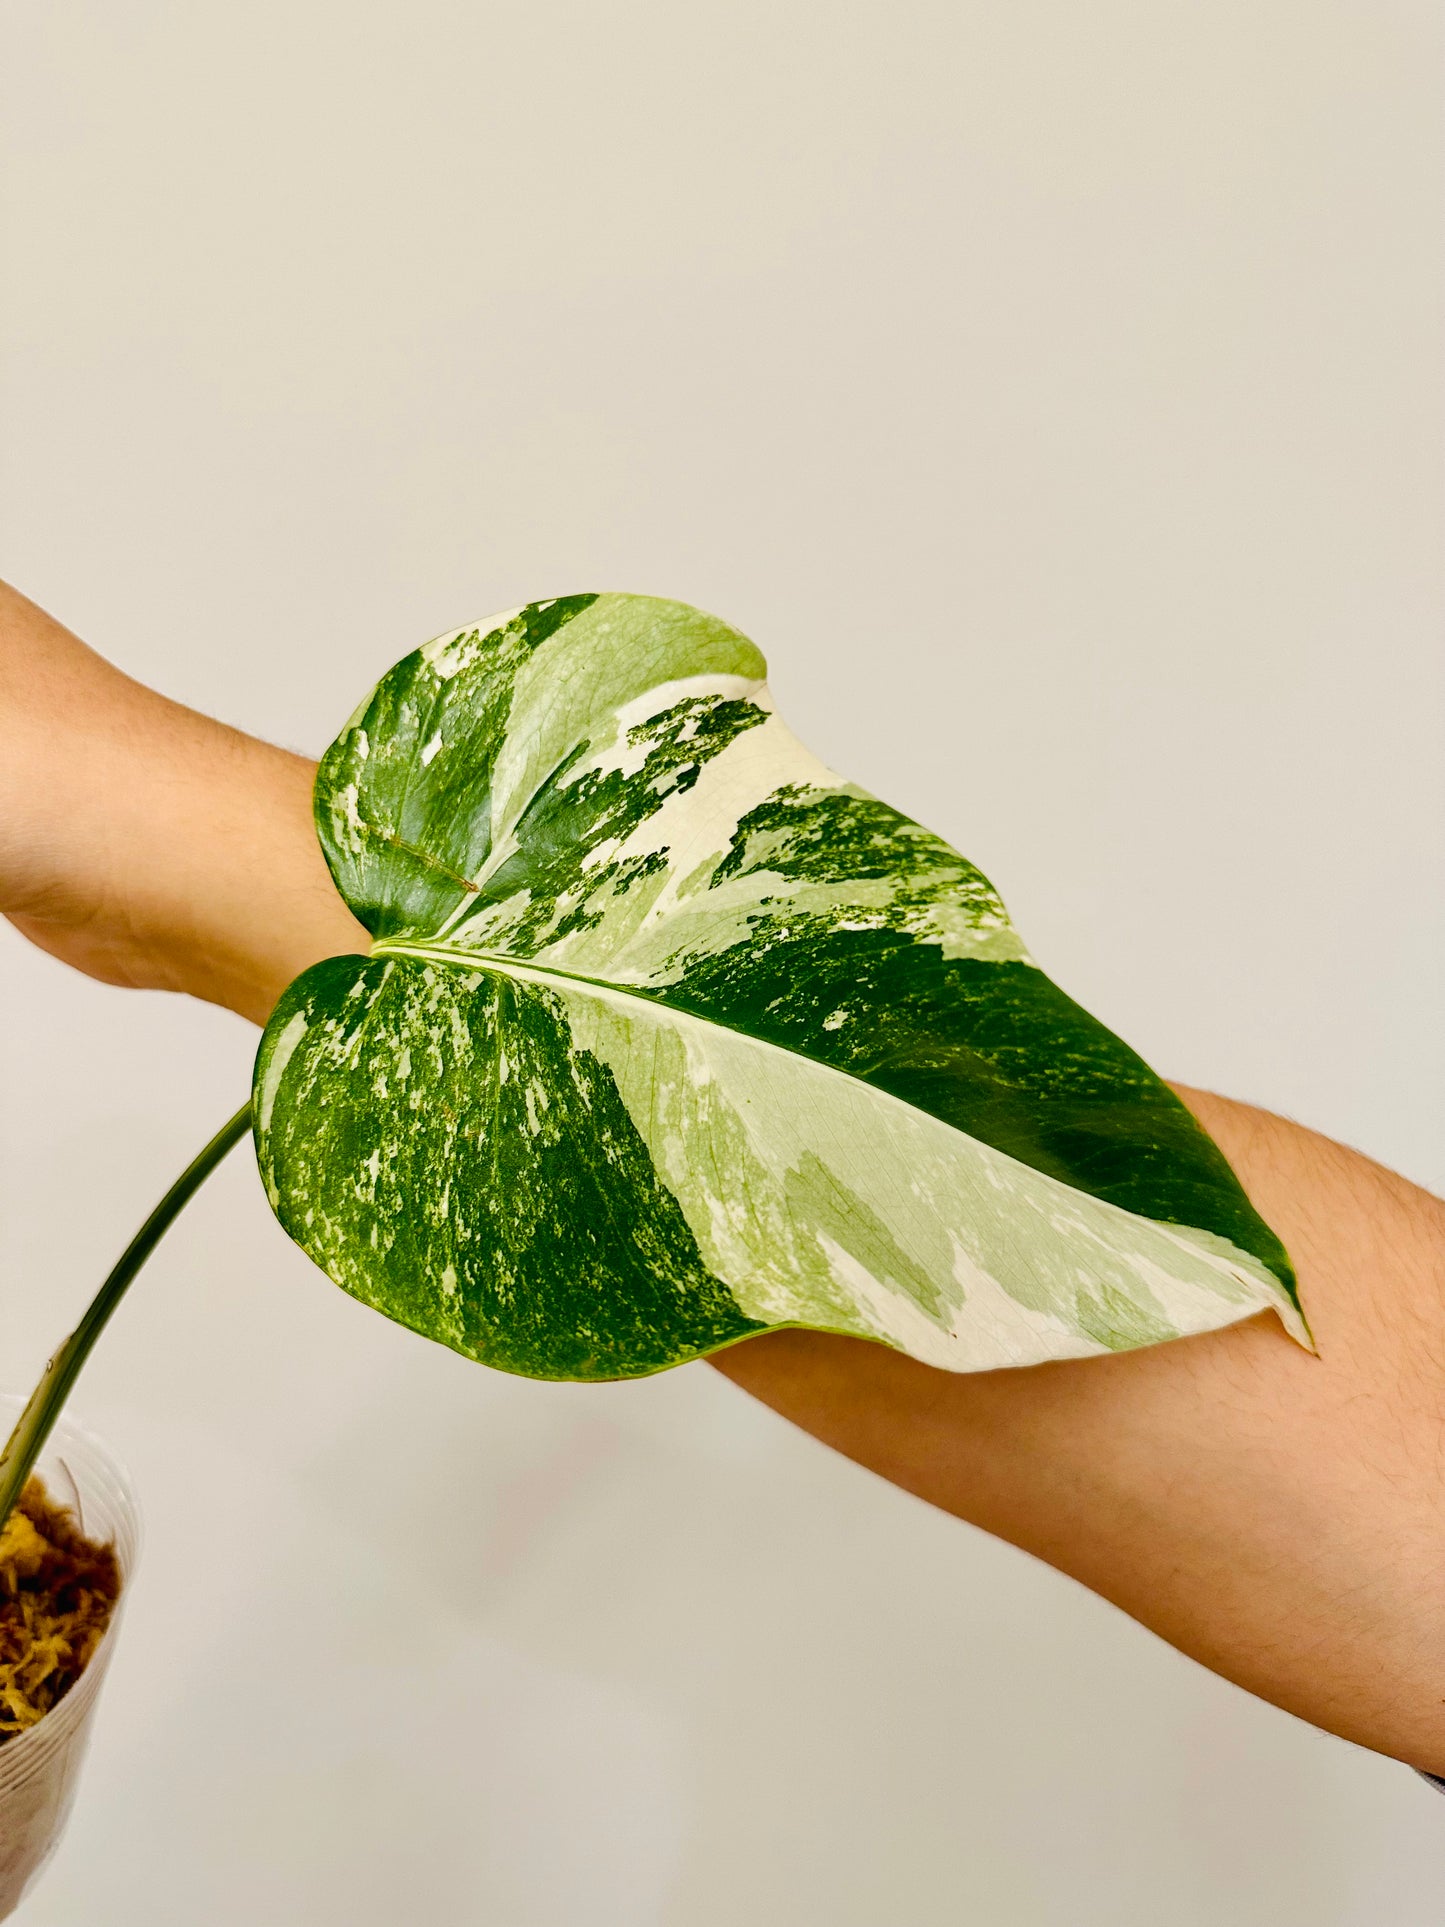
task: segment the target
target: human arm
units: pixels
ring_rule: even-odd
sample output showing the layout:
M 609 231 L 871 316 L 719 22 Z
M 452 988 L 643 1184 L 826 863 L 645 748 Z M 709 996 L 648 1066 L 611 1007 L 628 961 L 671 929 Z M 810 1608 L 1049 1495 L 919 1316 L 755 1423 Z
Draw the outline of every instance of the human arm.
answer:
M 1445 1576 L 1445 1475 L 1439 1462 L 1445 1401 L 1445 1205 L 1362 1157 L 1268 1113 L 1183 1091 L 1296 1261 L 1322 1357 L 1307 1357 L 1268 1319 L 1142 1352 L 1030 1369 L 955 1377 L 860 1341 L 789 1332 L 752 1340 L 717 1358 L 717 1368 L 809 1431 L 896 1483 L 1050 1560 L 1224 1675 L 1336 1732 L 1436 1771 L 1445 1771 L 1445 1639 L 1433 1598 Z M 262 1021 L 285 984 L 310 962 L 369 941 L 333 892 L 311 828 L 310 764 L 188 712 L 129 681 L 18 596 L 0 602 L 1 908 L 47 949 L 107 980 L 186 990 Z

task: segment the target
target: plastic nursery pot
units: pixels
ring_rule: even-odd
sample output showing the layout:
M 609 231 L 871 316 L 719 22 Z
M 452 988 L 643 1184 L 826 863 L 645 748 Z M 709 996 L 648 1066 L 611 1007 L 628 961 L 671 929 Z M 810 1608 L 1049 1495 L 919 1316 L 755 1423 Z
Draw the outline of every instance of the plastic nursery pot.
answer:
M 70 1507 L 87 1537 L 114 1545 L 121 1574 L 121 1590 L 105 1634 L 82 1674 L 63 1698 L 30 1729 L 0 1744 L 0 1921 L 13 1912 L 55 1850 L 71 1810 L 99 1696 L 134 1573 L 140 1545 L 139 1517 L 128 1477 L 104 1445 L 72 1420 L 59 1420 L 36 1466 L 54 1501 Z M 26 1402 L 23 1398 L 0 1393 L 0 1437 L 8 1436 Z

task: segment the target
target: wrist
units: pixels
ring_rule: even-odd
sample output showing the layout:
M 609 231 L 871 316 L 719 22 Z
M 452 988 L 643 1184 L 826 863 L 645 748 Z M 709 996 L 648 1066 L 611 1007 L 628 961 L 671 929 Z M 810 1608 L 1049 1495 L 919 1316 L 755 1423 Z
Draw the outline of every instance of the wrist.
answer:
M 370 939 L 336 896 L 310 818 L 313 765 L 190 711 L 129 679 L 24 598 L 0 584 L 0 692 L 4 703 L 0 763 L 0 911 L 41 948 L 104 982 L 187 992 L 262 1023 L 291 978 L 322 956 L 367 949 Z
M 169 769 L 169 816 L 157 811 L 147 819 L 162 826 L 163 836 L 145 852 L 145 873 L 164 882 L 151 896 L 150 940 L 155 969 L 166 973 L 166 984 L 263 1024 L 289 982 L 323 956 L 368 950 L 371 938 L 339 899 L 322 856 L 311 816 L 312 763 L 302 758 L 187 713 L 186 743 Z

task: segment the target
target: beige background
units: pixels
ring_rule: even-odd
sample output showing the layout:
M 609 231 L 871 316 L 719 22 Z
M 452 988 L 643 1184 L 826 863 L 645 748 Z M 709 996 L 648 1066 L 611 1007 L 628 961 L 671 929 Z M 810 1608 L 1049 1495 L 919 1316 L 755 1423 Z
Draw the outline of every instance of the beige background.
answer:
M 686 597 L 737 621 L 769 652 L 784 709 L 811 747 L 959 843 L 998 883 L 1043 965 L 1162 1070 L 1291 1112 L 1435 1186 L 1445 1185 L 1445 816 L 1442 775 L 1441 25 L 1433 0 L 1007 0 L 1007 4 L 485 4 L 88 2 L 11 8 L 4 21 L 4 571 L 138 676 L 259 732 L 317 751 L 388 663 L 431 633 L 537 595 L 608 586 Z M 635 1388 L 547 1388 L 490 1376 L 352 1306 L 286 1244 L 238 1156 L 153 1263 L 89 1373 L 76 1407 L 117 1441 L 145 1492 L 150 1537 L 79 1814 L 26 1927 L 265 1927 L 449 1920 L 499 1927 L 1155 1927 L 1435 1927 L 1445 1875 L 1445 1804 L 1402 1770 L 1328 1740 L 1217 1682 L 1063 1580 L 834 1460 L 697 1366 Z M 74 981 L 12 938 L 0 944 L 6 1018 L 0 1382 L 24 1387 L 143 1211 L 245 1090 L 253 1035 L 229 1016 Z

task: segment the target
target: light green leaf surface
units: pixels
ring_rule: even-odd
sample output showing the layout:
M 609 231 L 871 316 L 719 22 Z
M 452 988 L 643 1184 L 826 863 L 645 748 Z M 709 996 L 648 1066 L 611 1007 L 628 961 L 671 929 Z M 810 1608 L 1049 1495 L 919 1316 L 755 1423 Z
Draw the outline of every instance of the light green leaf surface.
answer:
M 316 790 L 317 825 L 339 889 L 376 940 L 370 958 L 335 958 L 300 977 L 272 1016 L 258 1056 L 254 1108 L 261 1171 L 281 1223 L 330 1275 L 361 1300 L 477 1359 L 534 1377 L 615 1378 L 651 1372 L 780 1325 L 855 1333 L 956 1371 L 1123 1349 L 1225 1324 L 1270 1307 L 1307 1343 L 1287 1257 L 1191 1115 L 1133 1052 L 1059 991 L 1031 961 L 989 881 L 942 840 L 834 774 L 802 747 L 771 707 L 758 650 L 728 625 L 676 602 L 607 594 L 555 599 L 437 640 L 397 665 L 323 759 Z

